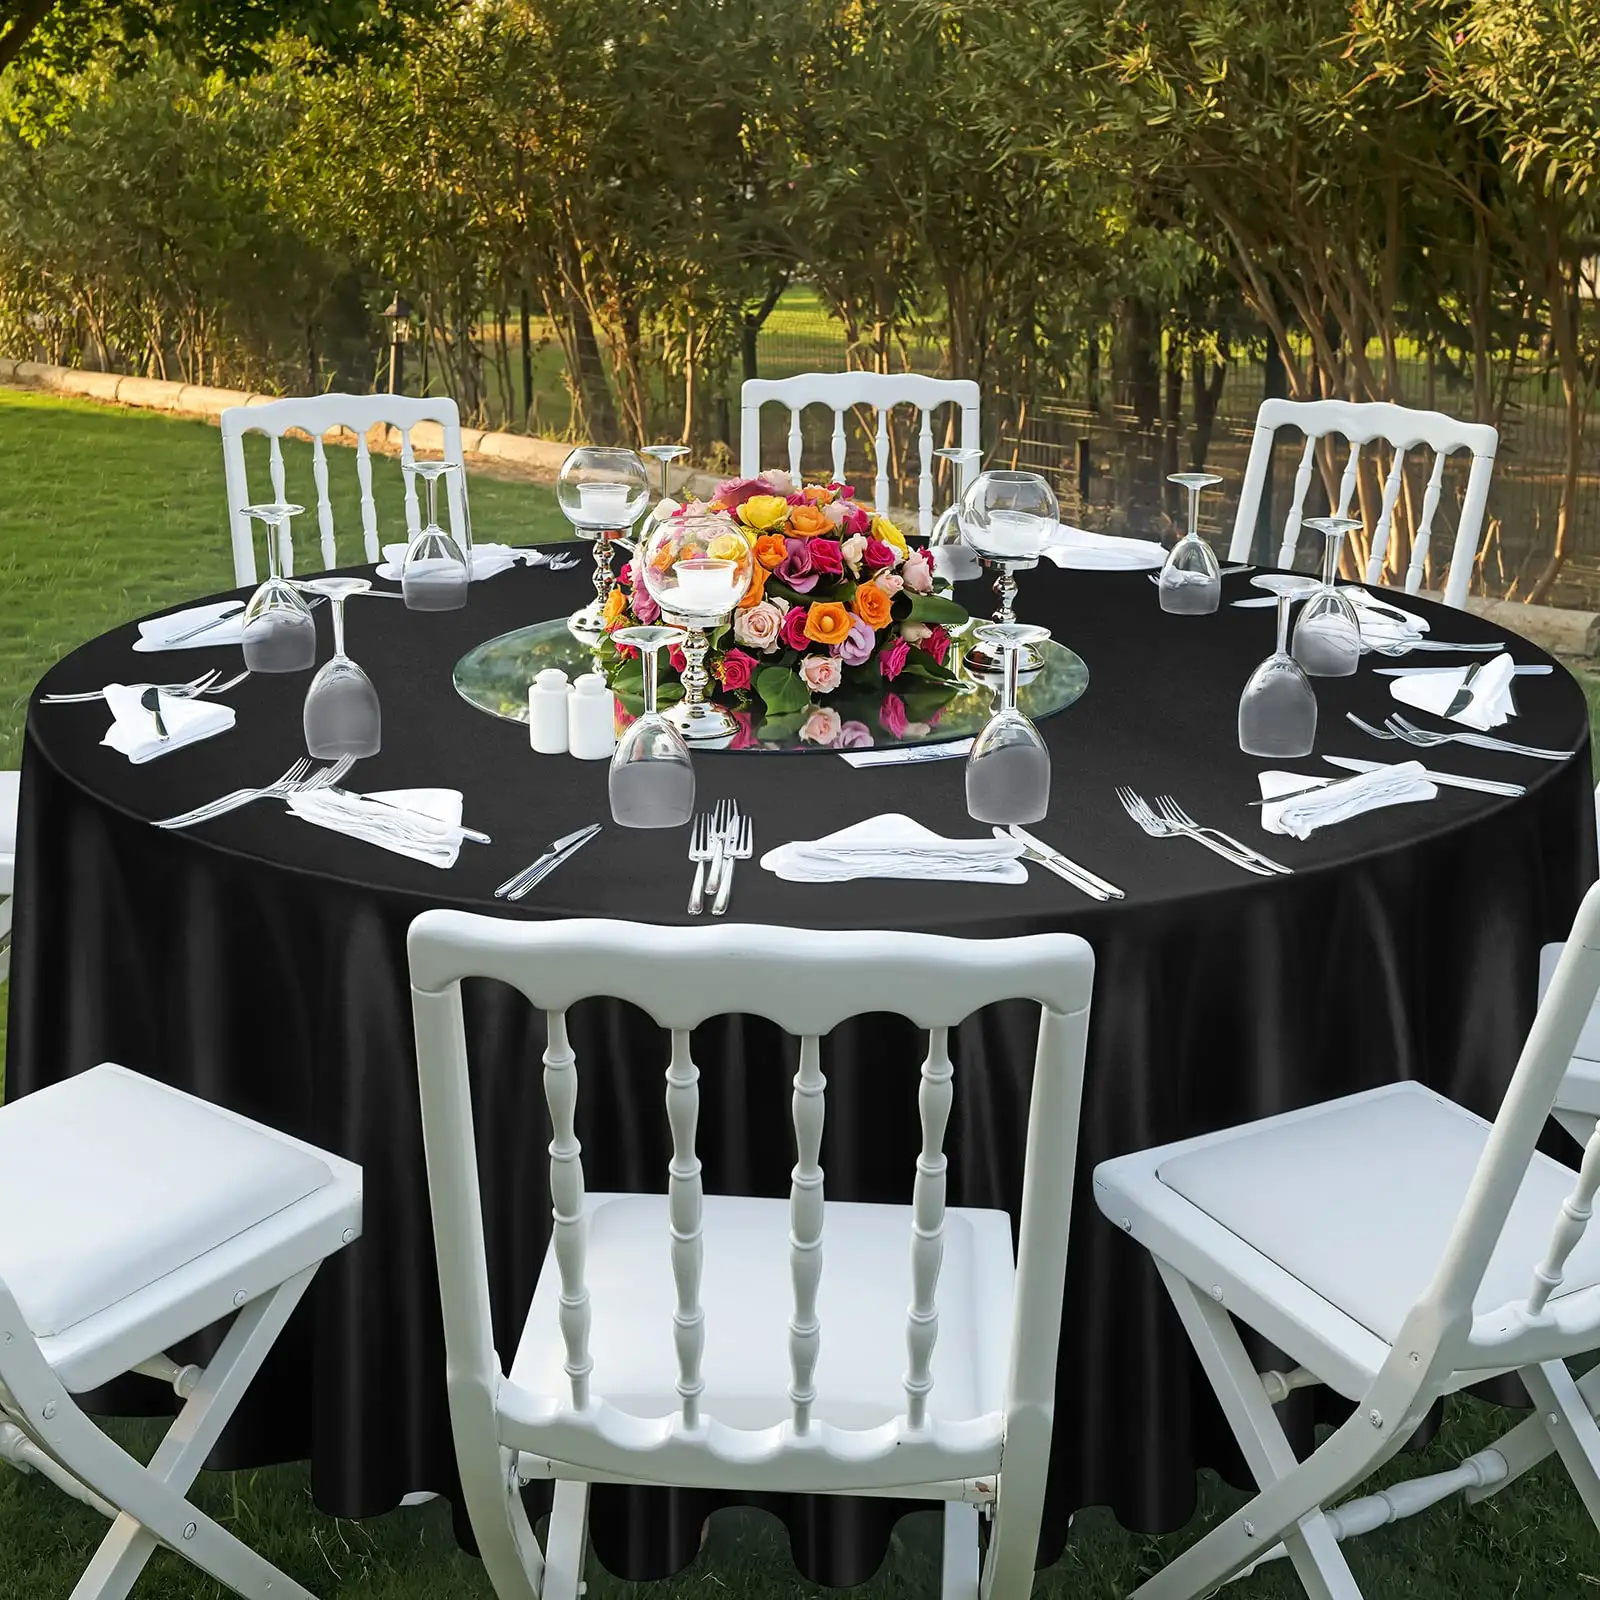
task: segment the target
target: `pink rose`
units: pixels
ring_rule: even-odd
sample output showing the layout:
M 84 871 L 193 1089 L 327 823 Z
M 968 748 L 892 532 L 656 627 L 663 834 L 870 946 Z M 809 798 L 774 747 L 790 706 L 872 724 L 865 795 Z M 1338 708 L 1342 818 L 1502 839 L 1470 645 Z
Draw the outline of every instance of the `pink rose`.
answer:
M 884 698 L 879 709 L 879 722 L 892 739 L 900 739 L 909 725 L 904 702 L 898 694 L 888 693 Z
M 942 667 L 952 646 L 952 637 L 942 625 L 933 625 L 922 647 Z
M 729 712 L 738 726 L 729 748 L 736 750 L 755 747 L 760 743 L 754 731 L 754 718 L 752 712 L 734 709 Z
M 854 749 L 870 747 L 874 743 L 872 733 L 868 725 L 860 721 L 852 720 L 843 723 L 836 745 L 839 749 Z
M 773 577 L 797 593 L 809 593 L 819 581 L 817 572 L 814 570 L 810 540 L 796 537 L 785 537 L 786 554 L 773 573 Z
M 871 656 L 876 644 L 876 632 L 861 618 L 853 616 L 849 635 L 839 644 L 833 647 L 845 666 L 858 666 L 865 663 Z
M 761 601 L 756 606 L 734 610 L 732 629 L 734 638 L 741 645 L 769 654 L 779 647 L 780 633 L 785 619 L 783 611 L 770 601 Z
M 632 563 L 628 562 L 623 565 L 618 574 L 618 582 L 624 585 L 632 585 L 633 579 Z
M 801 506 L 807 503 L 804 495 L 801 491 L 788 494 L 785 498 L 788 504 L 792 506 Z
M 661 617 L 661 607 L 642 585 L 633 591 L 631 598 L 631 608 L 638 622 L 644 625 L 654 625 Z
M 887 681 L 894 681 L 905 668 L 910 652 L 910 646 L 904 638 L 897 638 L 880 653 L 879 658 L 881 675 Z
M 867 535 L 871 525 L 871 515 L 863 508 L 852 504 L 847 507 L 844 514 L 842 525 L 845 532 L 850 535 Z
M 907 588 L 916 593 L 929 593 L 932 588 L 932 570 L 927 552 L 919 550 L 909 556 L 901 569 L 901 575 Z
M 725 509 L 734 510 L 750 498 L 759 495 L 784 495 L 787 491 L 786 487 L 780 488 L 768 476 L 723 481 L 718 485 L 715 498 Z
M 842 728 L 842 719 L 837 711 L 829 707 L 815 707 L 799 730 L 799 736 L 803 741 L 831 746 L 839 736 Z
M 669 646 L 668 653 L 669 663 L 673 671 L 682 674 L 686 667 L 686 658 L 682 649 L 678 644 Z
M 723 656 L 718 669 L 718 673 L 723 689 L 730 691 L 744 690 L 750 687 L 757 663 L 753 657 L 740 649 L 731 649 Z
M 834 528 L 841 528 L 845 520 L 846 508 L 843 502 L 836 500 L 822 508 L 824 516 Z
M 842 670 L 839 660 L 830 655 L 808 655 L 800 663 L 798 669 L 799 675 L 809 691 L 814 694 L 827 694 L 838 688 L 842 677 Z
M 809 554 L 813 570 L 825 576 L 838 576 L 842 574 L 843 566 L 840 543 L 834 539 L 818 536 L 809 540 Z
M 854 486 L 838 481 L 831 481 L 826 487 L 834 492 L 842 499 L 852 499 L 855 494 Z
M 886 542 L 870 537 L 865 541 L 864 562 L 866 567 L 876 570 L 891 568 L 897 559 L 896 552 Z
M 889 570 L 883 570 L 878 573 L 872 581 L 879 588 L 892 597 L 904 587 L 904 581 L 900 574 Z
M 841 548 L 842 559 L 853 575 L 859 575 L 863 556 L 866 548 L 866 539 L 860 535 L 855 535 L 843 541 Z
M 808 608 L 797 605 L 790 608 L 783 620 L 780 630 L 781 641 L 787 647 L 803 651 L 807 649 L 810 643 L 804 631 Z

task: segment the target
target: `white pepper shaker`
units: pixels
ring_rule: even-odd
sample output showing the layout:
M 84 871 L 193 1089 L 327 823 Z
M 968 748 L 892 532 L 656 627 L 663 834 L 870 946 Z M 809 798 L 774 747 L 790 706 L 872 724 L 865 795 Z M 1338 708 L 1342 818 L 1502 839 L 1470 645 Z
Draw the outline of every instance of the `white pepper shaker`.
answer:
M 528 692 L 530 745 L 538 753 L 557 754 L 568 751 L 569 731 L 569 699 L 572 691 L 566 675 L 560 668 L 547 668 L 538 673 Z
M 569 700 L 568 749 L 573 756 L 581 760 L 605 760 L 610 758 L 616 745 L 613 691 L 602 674 L 596 672 L 579 676 L 573 684 Z

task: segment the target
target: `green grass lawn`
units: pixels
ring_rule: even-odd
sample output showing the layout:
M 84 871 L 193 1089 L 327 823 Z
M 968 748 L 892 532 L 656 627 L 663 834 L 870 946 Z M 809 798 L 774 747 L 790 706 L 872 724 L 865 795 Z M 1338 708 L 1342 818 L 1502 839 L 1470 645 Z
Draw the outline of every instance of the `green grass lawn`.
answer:
M 37 677 L 62 653 L 120 621 L 231 584 L 218 434 L 208 424 L 0 390 L 0 766 L 17 760 L 26 698 Z M 1350 1558 L 1369 1600 L 1411 1595 L 1420 1600 L 1570 1600 L 1600 1591 L 1600 1539 L 1559 1469 L 1547 1466 L 1480 1507 L 1453 1502 L 1354 1544 Z M 197 1501 L 319 1596 L 401 1600 L 488 1600 L 492 1592 L 478 1564 L 455 1549 L 447 1509 L 438 1503 L 358 1524 L 330 1519 L 313 1508 L 304 1467 L 202 1477 Z M 0 1469 L 0 1600 L 51 1600 L 69 1594 L 103 1528 L 98 1518 L 39 1479 Z M 783 1527 L 762 1513 L 724 1513 L 715 1518 L 708 1547 L 687 1571 L 668 1583 L 630 1586 L 590 1568 L 591 1600 L 784 1600 L 810 1591 L 794 1572 Z M 1130 1534 L 1097 1509 L 1079 1515 L 1065 1557 L 1040 1578 L 1038 1593 L 1049 1600 L 1114 1600 L 1243 1498 L 1204 1476 L 1201 1515 L 1188 1530 L 1161 1540 Z M 473 472 L 473 530 L 486 541 L 549 538 L 565 530 L 548 489 Z M 862 1592 L 877 1600 L 936 1593 L 938 1513 L 928 1511 L 902 1521 L 886 1564 Z M 1388 1480 L 1442 1468 L 1489 1443 L 1507 1419 L 1492 1407 L 1460 1399 L 1426 1452 L 1404 1455 Z M 134 1592 L 151 1600 L 210 1600 L 224 1591 L 163 1552 Z M 346 452 L 329 452 L 337 528 L 359 529 L 353 463 Z M 1298 1600 L 1303 1591 L 1281 1563 L 1227 1591 L 1243 1600 Z M 381 528 L 399 525 L 399 473 L 391 462 L 374 465 Z M 309 446 L 289 447 L 290 493 L 310 496 Z M 132 1448 L 148 1450 L 159 1431 L 148 1423 L 114 1422 L 111 1430 Z M 340 540 L 341 559 L 359 560 L 359 535 Z M 1584 678 L 1593 708 L 1600 704 L 1600 679 Z M 3 1061 L 4 991 L 0 988 L 0 1057 Z

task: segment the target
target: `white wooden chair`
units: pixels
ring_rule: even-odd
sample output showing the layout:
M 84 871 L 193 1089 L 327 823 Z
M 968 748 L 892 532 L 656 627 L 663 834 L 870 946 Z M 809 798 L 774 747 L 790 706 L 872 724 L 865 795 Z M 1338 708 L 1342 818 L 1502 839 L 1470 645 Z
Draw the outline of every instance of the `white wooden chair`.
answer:
M 466 1502 L 486 1568 L 500 1600 L 573 1600 L 582 1578 L 589 1483 L 612 1482 L 922 1498 L 945 1502 L 944 1595 L 978 1596 L 978 1507 L 993 1513 L 982 1594 L 1025 1600 L 1032 1583 L 1054 1409 L 1055 1376 L 1092 965 L 1089 947 L 1070 935 L 975 941 L 903 934 L 827 933 L 760 927 L 685 929 L 582 920 L 531 924 L 435 910 L 412 923 L 409 944 L 425 1145 L 442 1293 L 453 1429 Z M 552 1241 L 509 1372 L 493 1347 L 460 983 L 470 975 L 499 977 L 547 1014 L 544 1088 L 551 1118 Z M 825 1201 L 819 1159 L 825 1109 L 821 1037 L 850 1016 L 891 1009 L 930 1034 L 917 1095 L 923 1137 L 907 1207 Z M 800 1039 L 792 1105 L 797 1150 L 789 1201 L 703 1194 L 695 1141 L 700 1098 L 690 1030 L 729 1009 L 764 1016 Z M 948 1031 L 981 1007 L 1006 999 L 1032 999 L 1041 1009 L 1018 1248 L 1004 1212 L 946 1208 L 943 1139 L 953 1094 Z M 599 994 L 638 1005 L 664 1031 L 665 1097 L 673 1151 L 660 1194 L 587 1194 L 574 1123 L 579 1074 L 565 1025 L 568 1007 Z M 556 1480 L 548 1552 L 539 1551 L 517 1490 L 533 1477 Z
M 1394 450 L 1363 580 L 1373 586 L 1381 582 L 1395 505 L 1399 498 L 1406 452 L 1423 445 L 1434 452 L 1434 460 L 1419 514 L 1403 588 L 1416 594 L 1422 586 L 1446 458 L 1458 448 L 1470 451 L 1471 463 L 1444 592 L 1445 603 L 1464 608 L 1476 557 L 1498 438 L 1492 425 L 1464 423 L 1437 412 L 1410 409 L 1392 404 L 1268 399 L 1259 407 L 1229 551 L 1232 562 L 1249 561 L 1262 491 L 1270 466 L 1275 430 L 1290 425 L 1306 435 L 1275 564 L 1286 569 L 1293 565 L 1318 441 L 1330 434 L 1342 435 L 1349 443 L 1335 513 L 1347 516 L 1355 489 L 1361 445 L 1376 441 L 1386 441 Z
M 220 421 L 236 582 L 242 587 L 258 581 L 251 522 L 242 509 L 254 502 L 247 480 L 242 440 L 247 431 L 269 435 L 271 495 L 259 494 L 256 499 L 297 499 L 316 506 L 322 564 L 328 568 L 338 565 L 324 436 L 339 429 L 355 435 L 355 466 L 359 487 L 365 560 L 376 563 L 380 558 L 380 541 L 372 485 L 372 464 L 367 431 L 380 425 L 399 429 L 407 537 L 420 530 L 421 522 L 413 465 L 413 430 L 432 423 L 440 431 L 443 458 L 463 468 L 447 481 L 450 528 L 462 543 L 468 537 L 463 449 L 457 404 L 449 398 L 330 393 L 230 408 L 222 412 Z M 280 441 L 292 429 L 312 438 L 315 502 L 288 495 Z M 280 542 L 280 564 L 286 576 L 294 573 L 294 555 L 290 540 Z
M 1600 1116 L 1600 1004 L 1596 1005 L 1583 1028 L 1556 1098 L 1552 1116 L 1581 1146 L 1586 1144 Z M 1539 993 L 1542 1005 L 1565 945 L 1558 942 L 1543 947 L 1540 952 Z M 1600 811 L 1597 811 L 1597 844 L 1600 844 Z M 1600 788 L 1595 798 L 1600 807 Z
M 780 380 L 746 380 L 741 389 L 740 475 L 753 478 L 761 471 L 760 409 L 766 403 L 783 403 L 789 410 L 788 448 L 789 470 L 797 485 L 801 478 L 801 411 L 808 405 L 824 405 L 833 411 L 834 425 L 831 440 L 832 476 L 837 481 L 845 478 L 846 443 L 845 414 L 850 408 L 870 406 L 876 411 L 874 508 L 886 514 L 890 505 L 889 460 L 889 413 L 896 405 L 911 404 L 919 409 L 918 531 L 924 538 L 931 532 L 933 521 L 933 408 L 953 402 L 960 412 L 959 442 L 962 449 L 979 450 L 979 389 L 976 381 L 936 379 L 925 375 L 848 372 L 833 374 L 807 373 Z M 956 463 L 956 493 L 963 491 L 974 469 L 971 461 Z
M 1590 1411 L 1600 1395 L 1600 1366 L 1575 1385 L 1565 1359 L 1600 1346 L 1600 1237 L 1585 1233 L 1600 1176 L 1600 1128 L 1592 1129 L 1577 1175 L 1534 1149 L 1600 984 L 1600 886 L 1583 903 L 1561 962 L 1492 1126 L 1415 1082 L 1403 1082 L 1104 1163 L 1094 1174 L 1095 1197 L 1104 1214 L 1151 1252 L 1261 1491 L 1135 1592 L 1140 1600 L 1190 1600 L 1275 1554 L 1287 1553 L 1313 1600 L 1360 1600 L 1338 1542 L 1465 1490 L 1470 1500 L 1493 1494 L 1553 1452 L 1559 1454 L 1590 1514 L 1600 1520 L 1600 1432 Z M 1441 1396 L 1508 1370 L 1517 1372 L 1532 1398 L 1535 1412 L 1495 1443 L 1450 1471 L 1335 1505 L 1401 1448 Z M 1349 1420 L 1306 1460 L 1298 1462 L 1272 1408 L 1293 1389 L 1324 1383 L 1357 1404 Z M 1259 1373 L 1245 1352 L 1236 1317 L 1288 1355 L 1292 1371 Z
M 0 1444 L 0 1457 L 24 1471 L 38 1473 L 112 1520 L 112 1527 L 73 1593 L 73 1600 L 122 1600 L 159 1543 L 249 1600 L 311 1600 L 310 1594 L 188 1501 L 187 1491 L 321 1261 L 359 1236 L 362 1210 L 359 1167 L 118 1066 L 102 1065 L 0 1107 Z M 185 1405 L 146 1466 L 124 1452 L 81 1409 L 74 1396 L 134 1371 L 170 1383 Z M 233 1321 L 206 1367 L 175 1363 L 167 1349 L 228 1316 Z
M 13 916 L 13 908 L 20 786 L 20 772 L 0 769 L 0 983 L 6 982 L 9 971 Z

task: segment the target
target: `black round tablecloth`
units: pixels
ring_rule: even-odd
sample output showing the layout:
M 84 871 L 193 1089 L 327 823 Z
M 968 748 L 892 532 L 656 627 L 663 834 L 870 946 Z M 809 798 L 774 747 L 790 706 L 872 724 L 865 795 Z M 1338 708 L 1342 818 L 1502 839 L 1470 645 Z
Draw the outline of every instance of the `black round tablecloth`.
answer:
M 1094 1163 L 1124 1152 L 1409 1076 L 1492 1114 L 1534 1010 L 1537 948 L 1562 936 L 1596 867 L 1585 698 L 1568 673 L 1517 680 L 1517 739 L 1580 749 L 1557 765 L 1454 748 L 1427 753 L 1437 768 L 1528 783 L 1517 801 L 1445 789 L 1434 803 L 1389 809 L 1297 841 L 1263 834 L 1252 800 L 1262 763 L 1237 751 L 1234 708 L 1246 676 L 1271 647 L 1271 612 L 1224 608 L 1210 619 L 1164 616 L 1145 574 L 1056 572 L 1024 575 L 1019 611 L 1083 654 L 1092 676 L 1084 699 L 1041 725 L 1054 761 L 1051 816 L 1037 831 L 1127 890 L 1126 901 L 1101 906 L 1037 869 L 1024 887 L 873 881 L 833 885 L 786 884 L 750 864 L 739 875 L 732 920 L 989 936 L 1066 929 L 1087 937 L 1098 959 L 1042 1562 L 1056 1559 L 1073 1509 L 1103 1503 L 1136 1530 L 1172 1529 L 1192 1515 L 1198 1465 L 1243 1481 L 1236 1450 L 1144 1253 L 1098 1216 L 1088 1193 Z M 516 570 L 477 584 L 465 611 L 420 616 L 393 602 L 352 601 L 349 644 L 382 696 L 384 747 L 349 780 L 365 790 L 435 785 L 463 790 L 466 822 L 493 835 L 446 872 L 325 832 L 265 803 L 180 834 L 147 823 L 245 783 L 269 781 L 299 753 L 305 676 L 253 678 L 231 692 L 235 729 L 140 767 L 102 745 L 104 706 L 30 706 L 25 754 L 6 1088 L 15 1096 L 111 1058 L 339 1152 L 366 1169 L 365 1237 L 328 1263 L 213 1461 L 228 1466 L 310 1457 L 316 1502 L 340 1516 L 380 1514 L 412 1490 L 455 1490 L 415 1076 L 403 935 L 421 908 L 448 904 L 519 917 L 595 915 L 674 923 L 686 920 L 685 836 L 609 826 L 605 765 L 531 754 L 525 728 L 466 707 L 452 690 L 451 665 L 476 641 L 581 604 L 589 581 L 577 571 Z M 509 990 L 469 985 L 469 1025 L 499 1350 L 513 1350 L 548 1237 L 541 1021 Z M 695 758 L 702 801 L 733 793 L 753 816 L 756 850 L 900 810 L 951 836 L 981 832 L 965 815 L 961 761 L 856 771 L 834 755 L 725 752 Z M 825 1163 L 829 1198 L 905 1201 L 917 1151 L 915 1039 L 897 1019 L 877 1015 L 831 1037 Z M 593 1189 L 663 1190 L 669 1153 L 659 1035 L 637 1014 L 599 1002 L 574 1015 L 586 1179 Z M 783 1196 L 791 1160 L 786 1055 L 764 1024 L 731 1015 L 696 1041 L 705 1072 L 700 1151 L 710 1189 Z M 959 1030 L 950 1202 L 1018 1211 L 1034 1019 L 1001 1007 Z M 609 1570 L 636 1579 L 671 1572 L 694 1555 L 703 1515 L 732 1496 L 596 1489 L 592 1543 Z M 787 1519 L 800 1568 L 824 1583 L 857 1582 L 881 1561 L 896 1503 L 765 1500 Z M 1191 843 L 1148 840 L 1118 808 L 1114 785 L 1177 796 L 1198 818 L 1259 842 L 1295 875 L 1257 879 Z M 238 662 L 237 648 L 134 655 L 132 625 L 85 645 L 48 672 L 40 690 L 78 689 Z M 1371 658 L 1354 679 L 1318 681 L 1320 753 L 1399 759 L 1343 720 L 1348 709 L 1379 718 L 1391 701 Z M 599 819 L 606 830 L 516 908 L 490 891 L 556 836 Z M 1482 620 L 1415 601 L 1445 638 L 1492 638 Z M 986 611 L 986 590 L 969 584 L 961 598 Z M 1546 658 L 1512 638 L 1519 663 Z M 1254 592 L 1231 577 L 1224 599 Z

